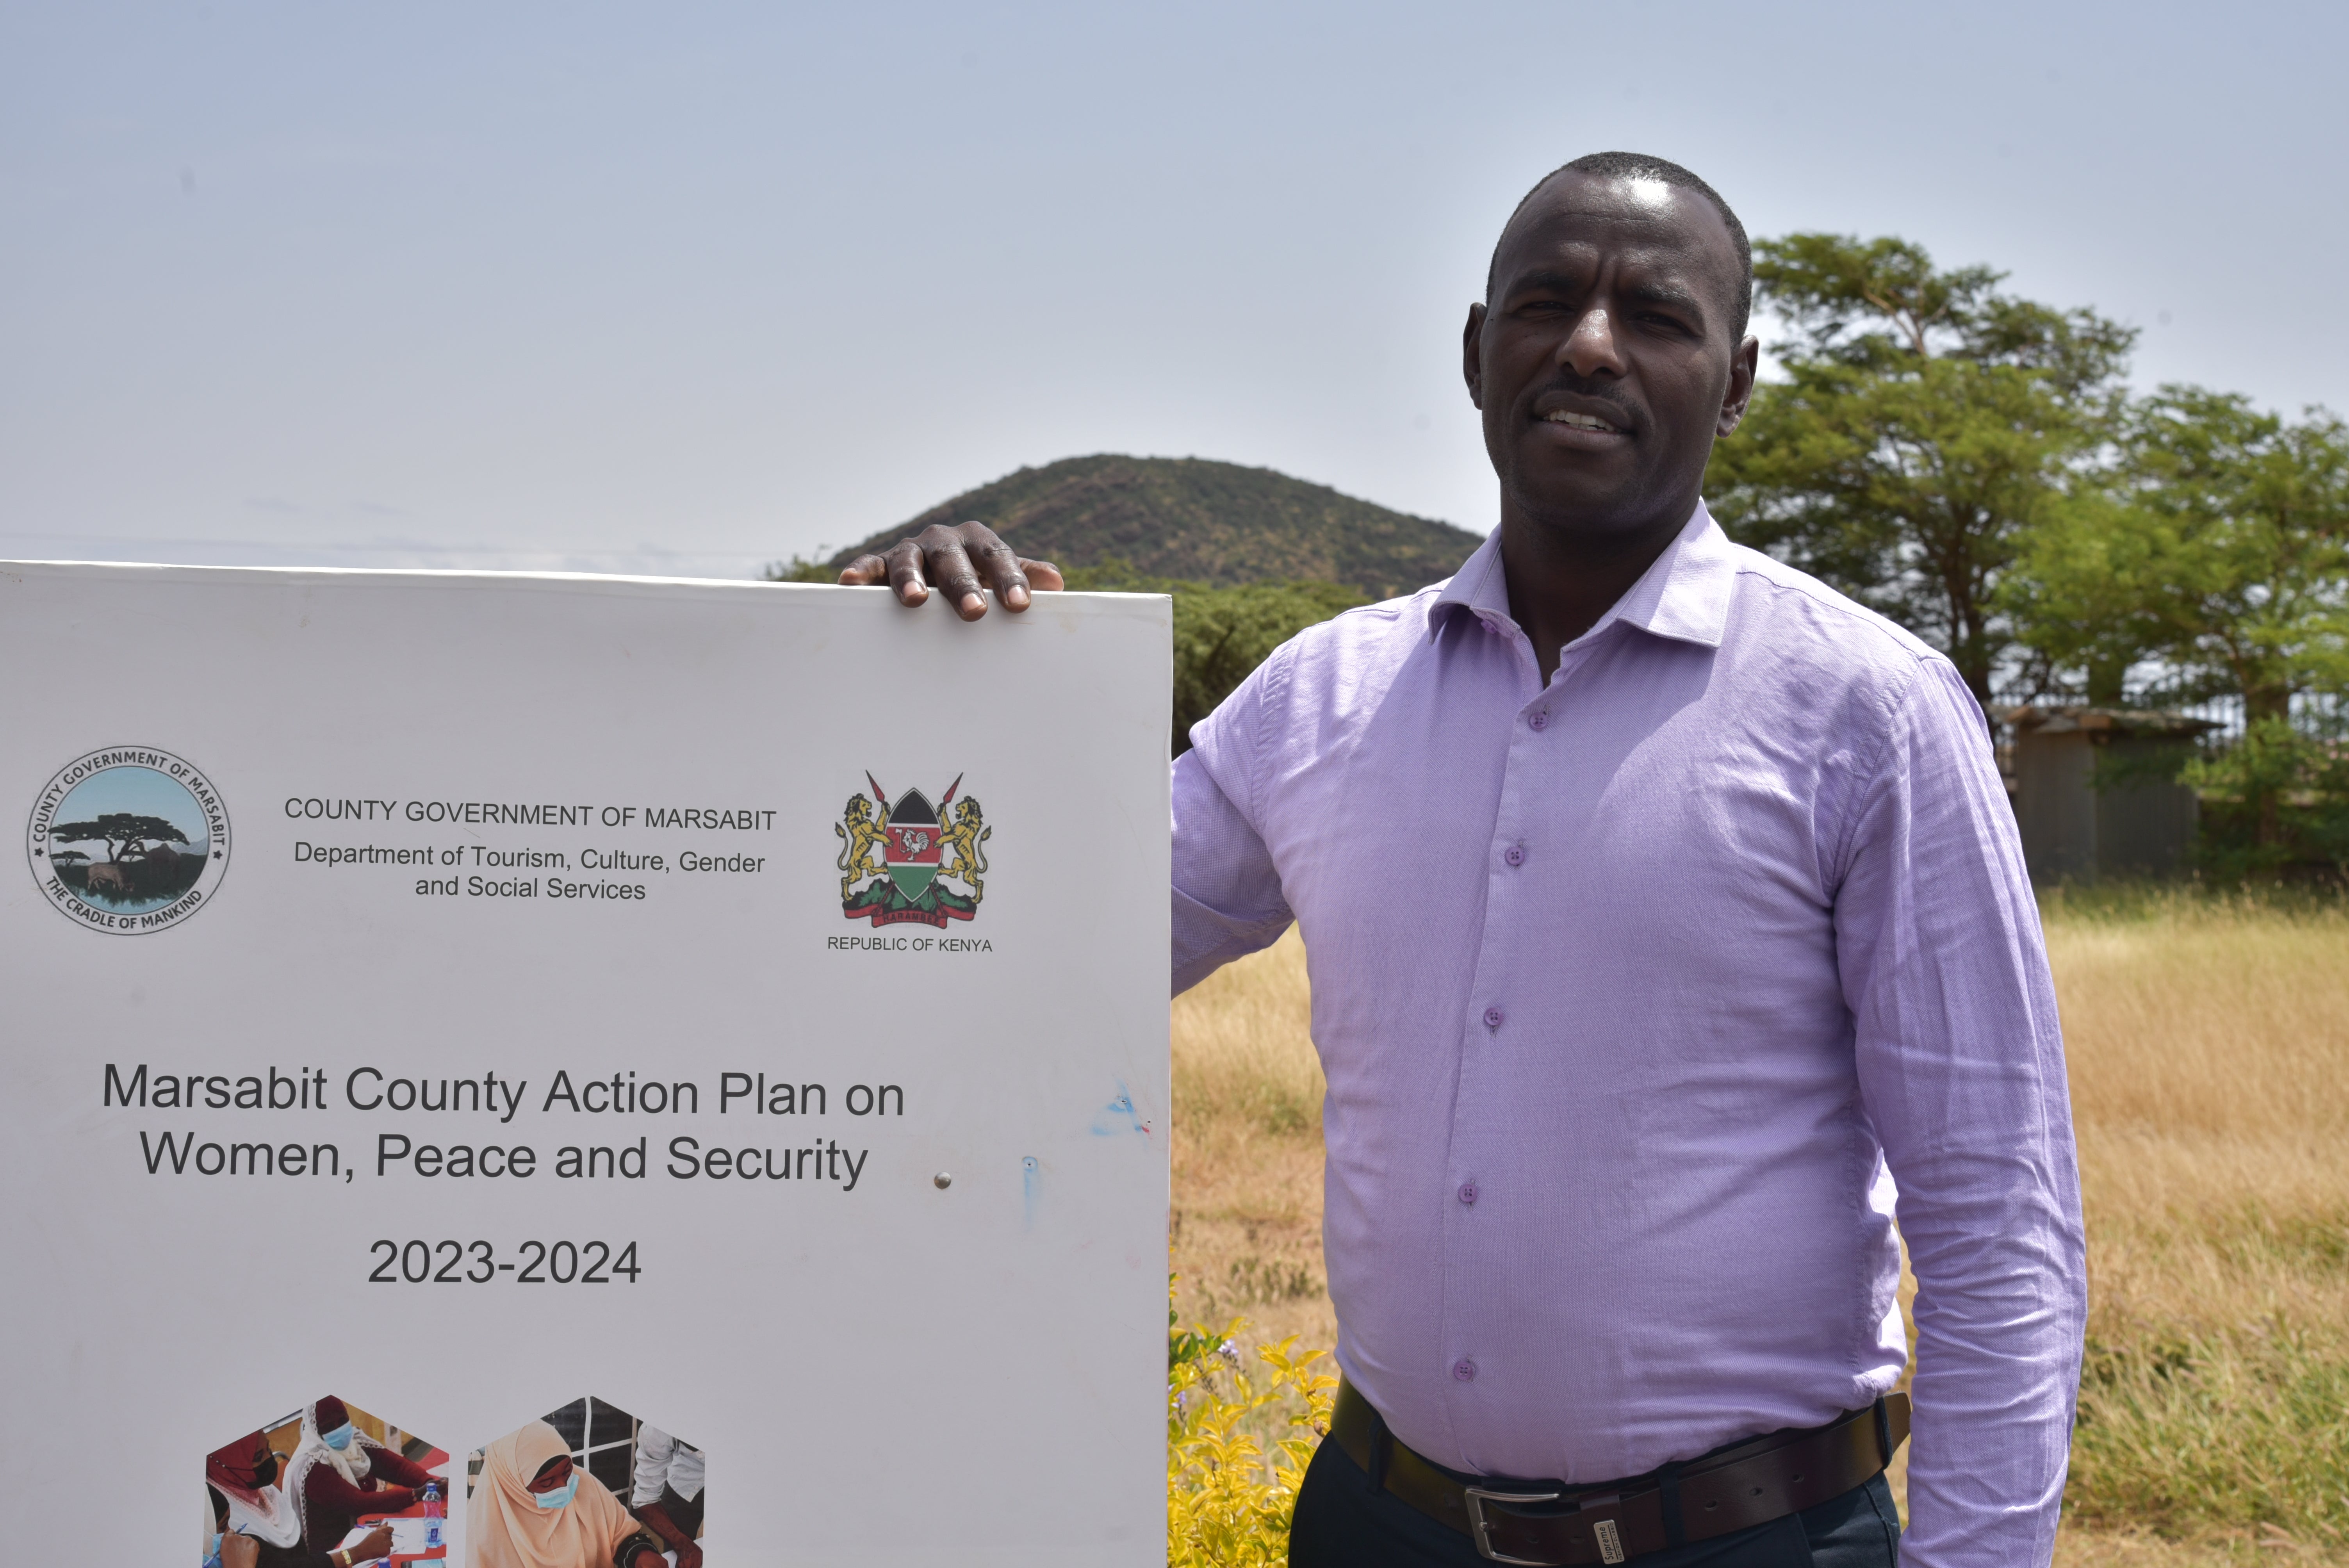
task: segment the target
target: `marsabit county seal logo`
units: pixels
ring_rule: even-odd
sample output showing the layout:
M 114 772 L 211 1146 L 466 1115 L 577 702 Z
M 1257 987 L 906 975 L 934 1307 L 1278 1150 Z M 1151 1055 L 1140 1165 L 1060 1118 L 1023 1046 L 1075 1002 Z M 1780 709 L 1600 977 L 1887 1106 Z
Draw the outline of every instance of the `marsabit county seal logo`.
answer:
M 913 922 L 945 929 L 950 920 L 971 921 L 980 903 L 988 864 L 983 846 L 992 834 L 975 797 L 957 799 L 960 775 L 935 806 L 918 788 L 892 800 L 868 772 L 871 795 L 854 794 L 834 830 L 843 844 L 838 861 L 844 918 L 854 921 L 869 917 L 874 927 Z M 964 883 L 967 893 L 947 885 L 949 881 Z
M 89 929 L 115 934 L 140 934 L 171 927 L 202 908 L 223 877 L 231 851 L 228 817 L 219 793 L 206 776 L 183 758 L 152 748 L 116 747 L 87 753 L 62 769 L 39 793 L 28 826 L 27 854 L 35 878 L 54 908 Z

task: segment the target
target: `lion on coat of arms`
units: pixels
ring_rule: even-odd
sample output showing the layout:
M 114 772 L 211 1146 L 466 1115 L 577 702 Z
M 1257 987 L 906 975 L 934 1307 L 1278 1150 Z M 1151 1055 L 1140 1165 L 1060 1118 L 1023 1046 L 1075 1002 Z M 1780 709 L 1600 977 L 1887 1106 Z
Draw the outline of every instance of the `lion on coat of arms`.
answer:
M 848 799 L 843 821 L 834 825 L 835 834 L 844 841 L 835 866 L 842 872 L 841 897 L 847 902 L 859 880 L 880 875 L 881 868 L 873 852 L 884 844 L 885 823 L 875 815 L 874 803 L 861 792 Z
M 968 796 L 953 807 L 953 824 L 943 831 L 942 849 L 954 856 L 943 865 L 939 873 L 968 883 L 973 903 L 983 898 L 982 877 L 988 868 L 982 845 L 991 836 L 992 829 L 984 824 L 978 801 Z

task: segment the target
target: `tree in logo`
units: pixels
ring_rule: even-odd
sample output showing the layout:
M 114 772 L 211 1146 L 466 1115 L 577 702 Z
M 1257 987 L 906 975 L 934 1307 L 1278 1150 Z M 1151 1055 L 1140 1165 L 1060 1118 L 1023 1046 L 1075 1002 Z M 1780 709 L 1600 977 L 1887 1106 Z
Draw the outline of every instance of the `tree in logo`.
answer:
M 914 921 L 944 929 L 950 919 L 970 921 L 982 899 L 987 861 L 983 846 L 992 834 L 974 797 L 956 802 L 960 776 L 935 807 L 919 789 L 908 791 L 893 803 L 868 772 L 872 795 L 854 794 L 834 830 L 843 846 L 837 861 L 845 919 L 870 918 L 874 927 Z M 968 894 L 947 885 L 950 881 L 967 884 Z
M 98 862 L 78 851 L 59 851 L 50 858 L 61 873 L 78 870 L 81 885 L 89 891 L 123 896 L 150 893 L 169 883 L 172 892 L 194 880 L 193 874 L 182 874 L 182 857 L 171 846 L 191 843 L 185 832 L 162 817 L 131 812 L 106 812 L 90 820 L 54 824 L 49 831 L 50 840 L 67 843 L 101 841 L 107 845 L 107 860 Z

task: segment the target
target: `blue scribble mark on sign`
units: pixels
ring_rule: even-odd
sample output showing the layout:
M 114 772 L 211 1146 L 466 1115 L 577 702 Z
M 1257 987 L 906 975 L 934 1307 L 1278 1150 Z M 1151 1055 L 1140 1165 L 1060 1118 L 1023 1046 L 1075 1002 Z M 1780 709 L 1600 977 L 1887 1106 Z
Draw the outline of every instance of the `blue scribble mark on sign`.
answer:
M 1149 1124 L 1141 1120 L 1126 1087 L 1120 1081 L 1115 1098 L 1099 1112 L 1092 1123 L 1090 1130 L 1095 1137 L 1108 1137 L 1133 1133 L 1148 1134 Z
M 1024 1223 L 1032 1230 L 1039 1204 L 1040 1186 L 1040 1171 L 1038 1160 L 1033 1155 L 1023 1158 L 1023 1196 Z

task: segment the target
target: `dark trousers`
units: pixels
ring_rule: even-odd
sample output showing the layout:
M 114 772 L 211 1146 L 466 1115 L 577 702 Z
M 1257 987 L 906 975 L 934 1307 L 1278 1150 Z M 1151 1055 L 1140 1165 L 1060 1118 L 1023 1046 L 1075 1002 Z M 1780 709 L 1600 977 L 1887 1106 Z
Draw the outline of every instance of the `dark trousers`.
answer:
M 1297 1501 L 1290 1540 L 1289 1568 L 1475 1568 L 1485 1563 L 1468 1536 L 1442 1524 L 1385 1492 L 1372 1492 L 1364 1471 L 1333 1440 L 1324 1440 L 1311 1461 Z M 1800 1513 L 1727 1536 L 1661 1551 L 1631 1560 L 1638 1568 L 1894 1568 L 1898 1562 L 1899 1519 L 1889 1486 L 1880 1474 L 1863 1486 Z

